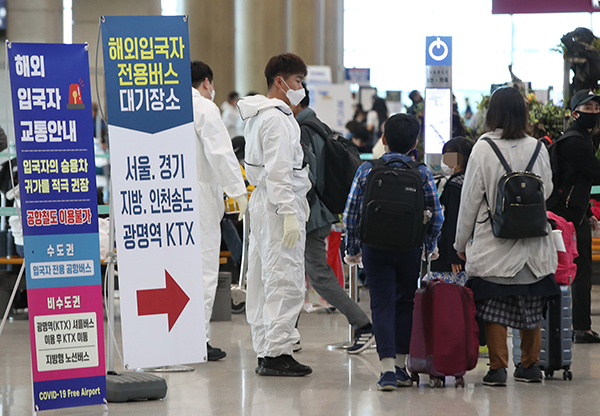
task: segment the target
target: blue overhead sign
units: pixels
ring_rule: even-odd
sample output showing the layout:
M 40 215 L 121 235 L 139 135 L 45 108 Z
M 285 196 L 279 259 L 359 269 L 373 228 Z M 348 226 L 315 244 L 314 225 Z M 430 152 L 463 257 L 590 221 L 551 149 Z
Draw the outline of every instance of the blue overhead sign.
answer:
M 452 37 L 428 36 L 426 39 L 426 66 L 452 66 Z

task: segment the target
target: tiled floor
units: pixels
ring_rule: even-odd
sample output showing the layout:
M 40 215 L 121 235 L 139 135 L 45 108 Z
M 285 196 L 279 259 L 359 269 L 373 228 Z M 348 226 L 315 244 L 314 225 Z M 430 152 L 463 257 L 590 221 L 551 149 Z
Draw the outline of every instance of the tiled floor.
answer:
M 394 392 L 378 392 L 375 384 L 380 370 L 376 352 L 372 350 L 357 356 L 350 356 L 343 351 L 328 351 L 325 344 L 347 340 L 348 324 L 342 314 L 303 313 L 300 322 L 303 350 L 295 355 L 299 362 L 313 366 L 314 374 L 303 378 L 270 378 L 257 376 L 254 372 L 256 361 L 251 345 L 250 331 L 243 315 L 233 315 L 232 322 L 219 322 L 212 325 L 213 344 L 226 350 L 228 355 L 223 361 L 194 365 L 194 372 L 164 374 L 169 389 L 165 400 L 118 404 L 110 403 L 107 408 L 110 415 L 217 415 L 267 415 L 304 416 L 430 414 L 449 416 L 454 415 L 521 415 L 525 416 L 548 415 L 600 415 L 600 345 L 574 345 L 573 381 L 562 381 L 562 372 L 555 374 L 556 378 L 532 385 L 514 382 L 510 375 L 507 388 L 484 387 L 481 380 L 487 370 L 486 359 L 480 359 L 478 366 L 466 375 L 467 388 L 454 388 L 451 378 L 445 389 L 430 389 L 424 376 L 419 387 L 404 388 Z M 16 320 L 7 323 L 0 340 L 0 414 L 13 416 L 32 415 L 32 407 L 28 324 L 26 320 Z M 40 412 L 47 415 L 104 414 L 103 406 Z M 600 292 L 594 290 L 594 310 L 600 309 Z M 369 296 L 363 291 L 361 305 L 365 307 Z M 595 315 L 596 329 L 600 329 L 600 317 Z

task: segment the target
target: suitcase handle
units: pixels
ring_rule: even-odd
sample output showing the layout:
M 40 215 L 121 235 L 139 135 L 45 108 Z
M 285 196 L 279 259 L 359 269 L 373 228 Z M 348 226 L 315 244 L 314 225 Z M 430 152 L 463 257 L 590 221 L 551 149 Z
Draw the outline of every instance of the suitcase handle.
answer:
M 426 279 L 426 283 L 428 283 L 430 279 L 431 273 L 431 261 L 432 253 L 425 250 L 425 254 L 427 262 L 427 272 L 425 277 Z M 418 286 L 417 284 L 418 289 L 422 288 L 421 287 L 421 283 L 423 278 L 422 273 L 422 267 L 419 268 Z

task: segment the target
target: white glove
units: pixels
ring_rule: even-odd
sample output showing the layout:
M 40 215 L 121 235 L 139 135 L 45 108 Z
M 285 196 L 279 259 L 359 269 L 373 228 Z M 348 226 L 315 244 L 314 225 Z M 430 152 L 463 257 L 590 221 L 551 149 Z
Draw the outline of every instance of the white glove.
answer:
M 344 262 L 350 266 L 357 265 L 361 268 L 363 268 L 362 259 L 362 253 L 359 253 L 355 255 L 351 256 L 346 253 L 344 258 Z
M 292 248 L 296 245 L 299 238 L 301 234 L 300 230 L 300 226 L 295 214 L 284 214 L 284 227 L 283 242 L 284 246 L 288 248 Z
M 241 221 L 247 209 L 248 203 L 248 199 L 247 194 L 243 194 L 243 195 L 233 198 L 236 202 L 237 203 L 239 208 L 239 212 L 238 221 Z

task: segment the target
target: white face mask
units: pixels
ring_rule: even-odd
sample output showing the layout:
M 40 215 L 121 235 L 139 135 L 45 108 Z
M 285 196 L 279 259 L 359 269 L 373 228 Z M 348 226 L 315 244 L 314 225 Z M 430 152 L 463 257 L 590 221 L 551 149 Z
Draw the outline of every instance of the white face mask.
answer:
M 455 168 L 452 168 L 447 165 L 442 161 L 441 164 L 441 169 L 444 174 L 448 176 L 450 176 L 454 174 Z
M 211 92 L 211 101 L 215 102 L 214 101 L 216 93 L 214 87 Z
M 305 91 L 303 87 L 297 90 L 292 90 L 282 77 L 283 81 L 288 88 L 288 89 L 285 93 L 289 101 L 291 106 L 295 106 L 299 104 L 305 97 Z

